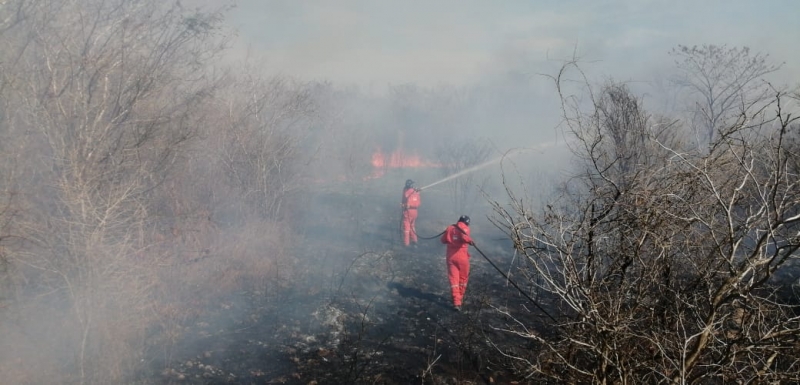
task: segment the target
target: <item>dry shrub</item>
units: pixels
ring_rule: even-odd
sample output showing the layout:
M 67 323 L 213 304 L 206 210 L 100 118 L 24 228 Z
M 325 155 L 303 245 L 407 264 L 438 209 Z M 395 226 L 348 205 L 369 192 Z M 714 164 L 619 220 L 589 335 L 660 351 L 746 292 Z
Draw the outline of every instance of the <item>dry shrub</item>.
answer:
M 0 359 L 4 383 L 118 383 L 126 380 L 130 374 L 141 369 L 143 349 L 148 327 L 158 319 L 152 309 L 151 294 L 155 279 L 153 267 L 131 258 L 131 254 L 119 252 L 120 248 L 94 246 L 85 250 L 82 260 L 86 265 L 65 265 L 60 269 L 35 275 L 51 285 L 41 286 L 29 282 L 19 300 L 12 302 L 4 311 L 0 329 L 0 343 L 14 349 L 4 349 Z M 21 280 L 34 269 L 29 267 L 16 269 L 17 278 Z M 70 269 L 79 271 L 84 280 L 72 279 L 64 273 Z
M 292 243 L 292 233 L 279 223 L 253 219 L 240 227 L 196 226 L 192 237 L 174 237 L 169 245 L 161 248 L 168 263 L 161 263 L 155 272 L 159 279 L 153 294 L 151 307 L 157 319 L 151 325 L 149 340 L 150 350 L 154 355 L 151 360 L 162 360 L 166 367 L 175 356 L 175 346 L 188 336 L 185 331 L 201 322 L 214 323 L 214 312 L 222 310 L 229 312 L 232 303 L 241 293 L 250 294 L 277 291 L 288 286 L 290 276 L 293 270 L 293 263 L 287 250 Z
M 257 90 L 269 86 L 253 105 L 245 88 L 224 87 L 214 61 L 228 40 L 218 11 L 185 10 L 179 3 L 154 0 L 57 0 L 45 2 L 10 0 L 0 7 L 3 51 L 17 59 L 0 68 L 0 177 L 4 196 L 24 192 L 11 206 L 0 198 L 0 289 L 0 344 L 6 348 L 0 357 L 2 383 L 123 383 L 155 360 L 172 357 L 172 348 L 185 334 L 185 328 L 232 293 L 259 289 L 266 285 L 282 286 L 291 270 L 285 258 L 289 235 L 277 221 L 284 211 L 282 200 L 297 188 L 293 183 L 298 124 L 310 112 L 305 89 L 289 83 L 242 80 Z M 224 210 L 221 196 L 239 204 L 225 225 L 212 221 L 212 215 Z M 259 212 L 251 219 L 241 213 Z
M 509 191 L 510 204 L 495 204 L 497 225 L 507 231 L 524 263 L 521 270 L 553 320 L 541 326 L 506 313 L 510 320 L 504 331 L 523 338 L 514 352 L 503 351 L 524 377 L 547 383 L 676 383 L 687 384 L 730 383 L 798 383 L 798 337 L 800 330 L 796 295 L 783 299 L 775 293 L 791 289 L 774 277 L 796 273 L 791 263 L 800 247 L 797 231 L 800 178 L 790 165 L 797 165 L 798 149 L 788 143 L 796 117 L 782 109 L 788 98 L 778 91 L 768 110 L 746 105 L 737 123 L 717 132 L 708 149 L 692 150 L 671 125 L 652 124 L 639 99 L 623 85 L 613 84 L 592 95 L 593 108 L 584 113 L 574 99 L 564 97 L 565 118 L 575 138 L 571 144 L 580 160 L 574 176 L 564 183 L 560 195 L 538 211 L 530 210 L 529 197 Z
M 265 285 L 284 286 L 292 269 L 288 251 L 293 235 L 279 223 L 263 221 L 252 221 L 241 227 L 221 229 L 215 229 L 197 238 L 202 240 L 200 252 L 194 252 L 191 257 L 179 258 L 180 262 L 163 270 L 161 282 L 170 292 L 190 291 L 189 296 L 215 297 L 236 291 L 247 290 L 259 290 Z M 208 294 L 197 293 L 197 287 Z

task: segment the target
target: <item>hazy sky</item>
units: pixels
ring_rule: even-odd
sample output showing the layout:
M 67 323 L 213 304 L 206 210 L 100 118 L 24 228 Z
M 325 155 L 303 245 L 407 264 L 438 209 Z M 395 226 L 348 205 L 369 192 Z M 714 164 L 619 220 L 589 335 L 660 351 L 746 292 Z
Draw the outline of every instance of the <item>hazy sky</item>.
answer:
M 748 46 L 754 50 L 768 53 L 776 62 L 786 62 L 779 79 L 796 84 L 800 70 L 800 53 L 798 49 L 800 2 L 792 0 L 745 1 L 741 0 L 581 0 L 577 1 L 535 0 L 474 1 L 462 0 L 345 1 L 321 0 L 239 0 L 228 21 L 239 30 L 240 42 L 261 60 L 265 72 L 375 87 L 401 83 L 469 85 L 510 71 L 526 73 L 552 72 L 560 60 L 571 56 L 574 50 L 591 65 L 591 71 L 600 76 L 612 76 L 619 80 L 644 80 L 673 63 L 667 52 L 676 45 L 727 44 L 731 46 Z

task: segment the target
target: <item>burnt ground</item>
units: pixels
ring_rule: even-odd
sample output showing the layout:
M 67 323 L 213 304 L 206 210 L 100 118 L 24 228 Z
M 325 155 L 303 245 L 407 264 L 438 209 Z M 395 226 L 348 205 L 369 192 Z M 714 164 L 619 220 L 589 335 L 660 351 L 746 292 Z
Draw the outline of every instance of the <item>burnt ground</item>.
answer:
M 166 367 L 158 363 L 145 382 L 165 384 L 441 384 L 524 383 L 524 372 L 516 372 L 510 364 L 515 361 L 500 352 L 516 348 L 524 351 L 527 341 L 503 330 L 520 321 L 527 326 L 542 325 L 544 318 L 488 263 L 472 249 L 472 270 L 463 313 L 452 310 L 444 260 L 444 248 L 437 239 L 420 241 L 418 249 L 402 248 L 399 235 L 399 188 L 403 184 L 377 181 L 358 186 L 333 186 L 308 197 L 306 218 L 301 218 L 304 242 L 297 247 L 290 285 L 230 295 L 230 299 L 186 329 L 185 337 L 169 356 Z M 496 229 L 473 212 L 473 234 L 479 247 L 502 269 L 508 269 L 514 257 Z M 444 206 L 433 202 L 447 200 L 447 191 L 425 191 L 417 229 L 421 236 L 434 236 L 452 221 Z

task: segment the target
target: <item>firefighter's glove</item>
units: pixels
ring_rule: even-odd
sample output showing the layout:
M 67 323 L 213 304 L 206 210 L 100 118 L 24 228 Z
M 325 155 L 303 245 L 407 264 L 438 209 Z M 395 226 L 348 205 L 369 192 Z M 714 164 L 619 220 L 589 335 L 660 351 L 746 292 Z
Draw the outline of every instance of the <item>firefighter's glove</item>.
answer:
M 415 192 L 420 192 L 421 190 L 421 188 L 414 188 Z
M 475 246 L 475 242 L 474 241 L 470 241 L 469 244 L 469 245 L 474 246 Z

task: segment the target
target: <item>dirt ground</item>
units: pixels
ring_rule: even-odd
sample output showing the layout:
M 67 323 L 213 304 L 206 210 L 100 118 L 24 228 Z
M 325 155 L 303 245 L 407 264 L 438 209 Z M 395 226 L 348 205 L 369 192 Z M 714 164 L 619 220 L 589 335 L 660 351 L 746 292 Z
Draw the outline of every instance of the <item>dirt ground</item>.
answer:
M 235 294 L 188 330 L 182 343 L 171 353 L 168 368 L 155 368 L 147 383 L 180 384 L 523 384 L 525 373 L 511 366 L 514 361 L 500 352 L 526 348 L 526 340 L 502 330 L 522 324 L 526 326 L 543 325 L 544 319 L 502 276 L 473 249 L 471 253 L 472 270 L 463 313 L 452 309 L 445 269 L 444 248 L 437 239 L 421 239 L 418 248 L 405 248 L 400 244 L 399 199 L 403 178 L 321 188 L 309 197 L 298 230 L 304 232 L 305 242 L 297 247 L 292 284 L 279 290 L 267 289 Z M 432 237 L 459 216 L 446 209 L 447 190 L 423 192 L 423 204 L 417 230 L 421 236 Z M 472 214 L 475 242 L 503 270 L 515 263 L 509 245 L 481 214 Z

